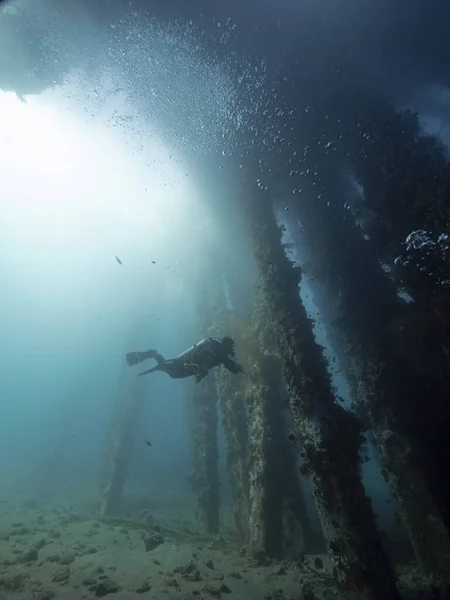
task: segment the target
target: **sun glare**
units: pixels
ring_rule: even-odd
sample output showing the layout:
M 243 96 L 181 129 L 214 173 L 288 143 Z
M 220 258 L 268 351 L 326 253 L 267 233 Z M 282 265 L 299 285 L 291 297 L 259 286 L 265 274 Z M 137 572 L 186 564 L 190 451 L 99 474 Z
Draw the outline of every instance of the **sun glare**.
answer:
M 188 187 L 186 176 L 159 139 L 150 136 L 145 147 L 124 129 L 108 127 L 102 119 L 84 119 L 75 113 L 59 107 L 57 93 L 53 90 L 39 96 L 29 97 L 22 103 L 15 94 L 0 92 L 0 175 L 2 183 L 1 207 L 3 224 L 10 236 L 15 233 L 29 243 L 38 238 L 40 245 L 57 241 L 66 246 L 69 242 L 86 243 L 114 237 L 121 239 L 151 233 L 156 236 L 168 231 L 169 225 L 181 218 L 193 196 Z
M 68 176 L 77 168 L 80 157 L 80 137 L 75 128 L 66 115 L 58 114 L 54 107 L 44 104 L 37 98 L 29 98 L 26 103 L 19 101 L 14 93 L 3 93 L 0 97 L 0 128 L 2 155 L 2 161 L 8 170 L 16 170 L 19 165 L 26 167 L 26 176 L 61 179 Z

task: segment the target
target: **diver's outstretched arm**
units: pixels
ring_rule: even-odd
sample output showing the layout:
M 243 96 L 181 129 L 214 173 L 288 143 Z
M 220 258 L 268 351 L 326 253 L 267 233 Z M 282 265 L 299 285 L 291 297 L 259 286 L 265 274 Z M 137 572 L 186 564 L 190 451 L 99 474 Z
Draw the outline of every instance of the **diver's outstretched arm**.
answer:
M 196 379 L 195 377 L 196 383 L 198 383 L 208 375 L 209 370 L 207 369 L 199 369 L 198 373 L 196 375 Z
M 227 359 L 223 361 L 223 365 L 233 374 L 243 373 L 244 371 L 242 366 L 236 362 L 229 358 L 227 358 Z

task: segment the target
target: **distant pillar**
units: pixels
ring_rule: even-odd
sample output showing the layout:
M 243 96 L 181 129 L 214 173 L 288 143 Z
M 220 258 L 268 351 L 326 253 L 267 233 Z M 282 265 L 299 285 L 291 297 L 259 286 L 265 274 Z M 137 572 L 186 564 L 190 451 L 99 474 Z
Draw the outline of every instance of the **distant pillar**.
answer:
M 104 516 L 113 515 L 120 511 L 122 500 L 123 490 L 128 473 L 128 467 L 134 444 L 136 423 L 139 415 L 140 403 L 142 394 L 141 389 L 142 381 L 135 379 L 131 380 L 123 373 L 119 388 L 119 395 L 116 406 L 116 411 L 111 424 L 109 444 L 101 490 L 101 502 L 100 513 Z

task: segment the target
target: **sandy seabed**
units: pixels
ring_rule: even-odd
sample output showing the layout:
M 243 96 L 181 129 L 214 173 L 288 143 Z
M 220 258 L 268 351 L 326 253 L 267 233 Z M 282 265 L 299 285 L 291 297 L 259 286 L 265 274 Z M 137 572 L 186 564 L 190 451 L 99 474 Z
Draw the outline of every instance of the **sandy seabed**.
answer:
M 26 497 L 23 492 L 0 490 L 0 600 L 48 600 L 52 599 L 71 600 L 108 596 L 118 600 L 133 598 L 179 600 L 226 598 L 233 600 L 329 600 L 336 598 L 327 555 L 308 556 L 303 562 L 285 561 L 269 561 L 259 565 L 255 559 L 244 556 L 232 535 L 210 536 L 197 535 L 183 517 L 170 512 L 140 510 L 136 515 L 113 519 L 99 518 L 85 507 L 46 496 Z M 405 565 L 399 571 L 399 583 L 404 598 L 428 598 L 425 582 L 413 565 Z

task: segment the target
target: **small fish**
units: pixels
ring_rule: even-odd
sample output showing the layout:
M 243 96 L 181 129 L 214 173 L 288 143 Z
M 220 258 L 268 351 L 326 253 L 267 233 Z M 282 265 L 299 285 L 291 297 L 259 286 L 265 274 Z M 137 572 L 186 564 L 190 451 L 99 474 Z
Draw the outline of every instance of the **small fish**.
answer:
M 150 261 L 153 263 L 151 264 L 156 264 L 156 261 L 152 261 L 154 260 Z
M 288 436 L 288 440 L 293 443 L 295 443 L 297 440 L 297 438 L 295 434 L 294 433 L 290 433 Z
M 122 261 L 115 255 L 115 258 L 118 264 L 121 265 L 122 265 Z
M 147 439 L 145 439 L 144 442 L 147 446 L 152 447 L 152 445 L 151 441 L 150 441 Z

